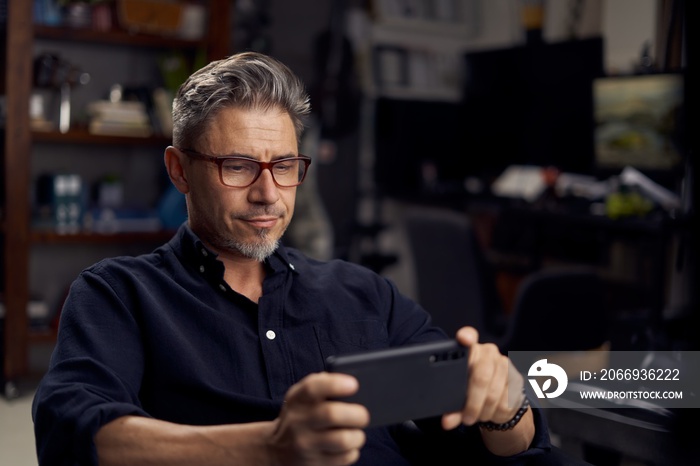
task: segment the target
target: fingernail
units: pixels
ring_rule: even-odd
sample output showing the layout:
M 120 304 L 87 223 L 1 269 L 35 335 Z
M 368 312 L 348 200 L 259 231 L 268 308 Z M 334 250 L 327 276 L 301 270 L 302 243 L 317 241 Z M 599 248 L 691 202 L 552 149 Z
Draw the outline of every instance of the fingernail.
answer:
M 359 386 L 357 379 L 354 377 L 349 375 L 344 377 L 342 382 L 345 388 L 350 389 L 355 389 Z
M 461 421 L 461 415 L 458 413 L 451 413 L 445 415 L 443 425 L 447 431 L 457 427 Z

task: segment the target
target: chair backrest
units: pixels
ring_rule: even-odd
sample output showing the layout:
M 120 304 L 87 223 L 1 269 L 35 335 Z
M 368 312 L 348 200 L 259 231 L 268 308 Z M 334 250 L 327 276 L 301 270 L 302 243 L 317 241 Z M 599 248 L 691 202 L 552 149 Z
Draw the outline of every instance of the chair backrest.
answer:
M 535 272 L 526 277 L 519 287 L 509 328 L 499 345 L 503 353 L 510 351 L 539 351 L 546 352 L 569 351 L 579 351 L 597 348 L 608 340 L 608 314 L 605 304 L 604 281 L 593 267 L 553 267 Z
M 440 207 L 413 206 L 407 208 L 404 216 L 405 226 L 414 263 L 417 288 L 417 300 L 432 316 L 435 323 L 442 328 L 450 335 L 454 335 L 457 329 L 465 325 L 470 325 L 478 329 L 484 340 L 494 340 L 490 333 L 489 318 L 490 313 L 502 313 L 502 308 L 496 290 L 495 283 L 467 213 Z

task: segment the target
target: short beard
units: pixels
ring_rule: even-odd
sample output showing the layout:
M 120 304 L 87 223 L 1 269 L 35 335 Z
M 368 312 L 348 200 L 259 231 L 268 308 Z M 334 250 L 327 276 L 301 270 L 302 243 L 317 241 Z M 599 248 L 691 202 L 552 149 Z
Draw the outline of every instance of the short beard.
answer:
M 242 255 L 249 258 L 257 260 L 259 262 L 263 262 L 275 252 L 279 246 L 279 240 L 272 240 L 268 239 L 268 230 L 264 229 L 260 229 L 258 232 L 258 237 L 259 241 L 249 242 L 243 242 L 235 240 L 229 240 L 225 241 L 226 248 L 230 250 L 236 250 Z

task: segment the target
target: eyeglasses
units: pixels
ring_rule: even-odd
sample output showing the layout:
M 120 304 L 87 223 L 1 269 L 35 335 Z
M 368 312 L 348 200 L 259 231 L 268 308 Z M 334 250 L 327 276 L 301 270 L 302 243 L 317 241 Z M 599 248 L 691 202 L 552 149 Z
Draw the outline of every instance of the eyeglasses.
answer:
M 231 187 L 245 188 L 253 184 L 260 176 L 264 169 L 268 169 L 272 175 L 273 180 L 278 187 L 294 187 L 300 185 L 304 179 L 311 161 L 310 157 L 302 156 L 285 158 L 269 162 L 263 162 L 240 156 L 226 156 L 216 157 L 188 149 L 181 149 L 181 151 L 192 157 L 218 165 L 221 184 Z

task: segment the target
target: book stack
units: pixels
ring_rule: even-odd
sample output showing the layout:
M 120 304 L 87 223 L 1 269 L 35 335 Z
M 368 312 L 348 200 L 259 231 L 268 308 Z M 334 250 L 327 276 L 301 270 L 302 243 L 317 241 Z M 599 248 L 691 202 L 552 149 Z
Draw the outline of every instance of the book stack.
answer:
M 152 135 L 153 131 L 147 111 L 144 103 L 139 101 L 118 101 L 114 102 L 110 101 L 101 100 L 92 102 L 87 106 L 87 110 L 90 120 L 88 130 L 91 134 L 104 135 L 142 137 L 148 137 Z
M 95 208 L 87 212 L 85 220 L 85 229 L 94 233 L 109 234 L 139 232 L 155 232 L 160 231 L 163 227 L 157 211 L 153 209 L 125 208 L 115 208 Z

